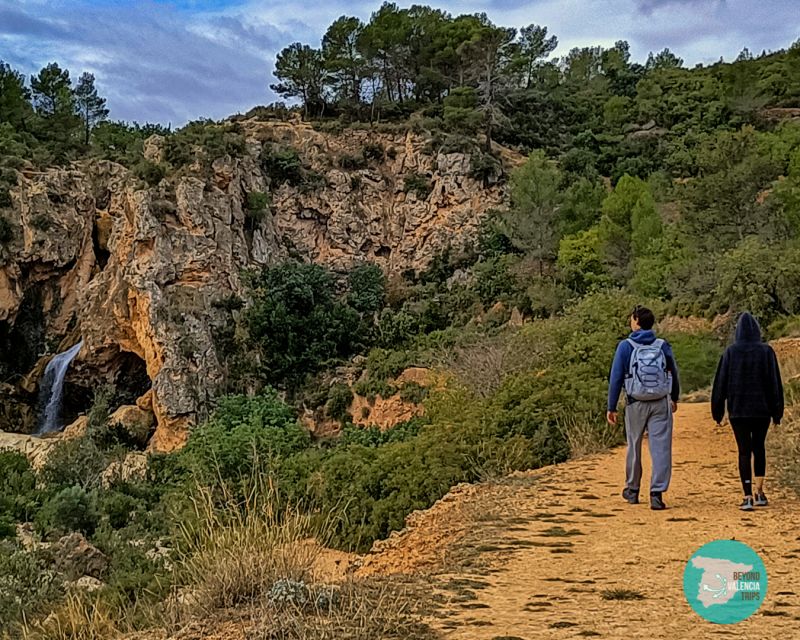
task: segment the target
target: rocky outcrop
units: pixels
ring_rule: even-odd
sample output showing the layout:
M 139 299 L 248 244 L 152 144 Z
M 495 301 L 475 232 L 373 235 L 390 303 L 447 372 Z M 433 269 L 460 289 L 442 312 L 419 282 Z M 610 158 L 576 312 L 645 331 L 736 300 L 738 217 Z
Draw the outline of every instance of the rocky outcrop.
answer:
M 97 579 L 101 579 L 108 568 L 108 559 L 100 550 L 95 547 L 80 533 L 75 532 L 61 538 L 47 549 L 47 553 L 52 556 L 54 569 L 70 580 L 77 580 L 84 576 L 88 576 Z
M 43 353 L 50 355 L 83 339 L 85 343 L 66 380 L 84 406 L 71 407 L 72 419 L 88 406 L 93 388 L 108 382 L 124 388 L 128 406 L 138 397 L 136 421 L 143 431 L 148 413 L 157 425 L 149 443 L 150 450 L 171 450 L 184 444 L 190 425 L 198 420 L 225 380 L 225 368 L 215 345 L 215 331 L 232 321 L 223 301 L 243 292 L 239 273 L 245 268 L 273 263 L 292 255 L 342 271 L 364 260 L 374 261 L 390 274 L 423 269 L 444 248 L 461 246 L 473 239 L 484 213 L 503 199 L 501 186 L 488 187 L 470 176 L 470 158 L 464 154 L 430 154 L 424 138 L 410 133 L 392 135 L 353 130 L 340 135 L 323 134 L 302 123 L 240 122 L 247 141 L 243 157 L 222 157 L 205 167 L 197 161 L 150 188 L 123 167 L 107 161 L 80 162 L 68 168 L 20 174 L 17 186 L 11 189 L 12 208 L 3 214 L 11 223 L 15 236 L 0 251 L 0 374 L 31 402 L 31 370 L 43 370 Z M 310 184 L 272 183 L 260 164 L 265 149 L 296 149 Z M 270 192 L 272 203 L 266 215 L 253 218 L 245 210 L 249 195 Z M 341 158 L 361 155 L 368 144 L 383 155 L 350 170 Z M 154 136 L 145 146 L 148 159 L 163 160 L 163 141 Z M 412 175 L 428 189 L 406 188 L 406 177 Z M 120 421 L 130 421 L 134 409 L 128 408 Z M 8 419 L 0 428 L 21 430 Z

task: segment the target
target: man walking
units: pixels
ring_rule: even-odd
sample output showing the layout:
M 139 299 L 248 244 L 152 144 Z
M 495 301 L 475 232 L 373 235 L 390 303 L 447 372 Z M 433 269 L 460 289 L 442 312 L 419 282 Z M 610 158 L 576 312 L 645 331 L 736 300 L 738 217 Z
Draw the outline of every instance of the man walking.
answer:
M 642 469 L 642 438 L 647 430 L 652 466 L 650 493 L 650 505 L 653 510 L 666 509 L 662 494 L 668 490 L 671 477 L 673 414 L 676 410 L 680 392 L 678 369 L 670 346 L 665 340 L 657 339 L 654 331 L 655 317 L 650 309 L 638 306 L 632 312 L 630 318 L 631 335 L 618 345 L 610 374 L 607 420 L 612 426 L 618 423 L 617 405 L 623 386 L 626 392 L 625 426 L 627 439 L 626 486 L 621 495 L 631 504 L 638 504 Z

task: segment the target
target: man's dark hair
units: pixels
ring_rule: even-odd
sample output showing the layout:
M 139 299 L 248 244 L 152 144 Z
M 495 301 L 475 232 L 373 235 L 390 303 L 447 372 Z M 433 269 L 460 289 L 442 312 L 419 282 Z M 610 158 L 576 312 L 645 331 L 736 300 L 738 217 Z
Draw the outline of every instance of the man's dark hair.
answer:
M 637 305 L 634 309 L 631 315 L 638 323 L 641 329 L 646 330 L 652 329 L 655 323 L 655 315 L 651 309 Z

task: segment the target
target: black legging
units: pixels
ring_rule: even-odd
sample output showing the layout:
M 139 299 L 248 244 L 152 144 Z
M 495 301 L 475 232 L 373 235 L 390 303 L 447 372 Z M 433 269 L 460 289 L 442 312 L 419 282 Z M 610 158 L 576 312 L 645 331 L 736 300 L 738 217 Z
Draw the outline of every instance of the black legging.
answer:
M 765 477 L 766 465 L 765 440 L 770 423 L 770 418 L 730 418 L 738 448 L 738 466 L 743 489 L 746 496 L 752 495 L 752 476 L 759 477 Z

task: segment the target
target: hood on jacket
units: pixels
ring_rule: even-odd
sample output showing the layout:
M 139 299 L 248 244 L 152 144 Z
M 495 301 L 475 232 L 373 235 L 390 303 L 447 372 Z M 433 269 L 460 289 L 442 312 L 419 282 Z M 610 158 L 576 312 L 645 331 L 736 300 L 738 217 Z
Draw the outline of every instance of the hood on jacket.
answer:
M 652 344 L 656 341 L 656 336 L 655 331 L 651 329 L 647 330 L 640 329 L 633 332 L 628 337 L 639 344 L 647 345 Z
M 735 341 L 738 343 L 758 343 L 762 342 L 761 328 L 756 319 L 748 312 L 744 312 L 740 317 L 737 324 L 735 335 Z

